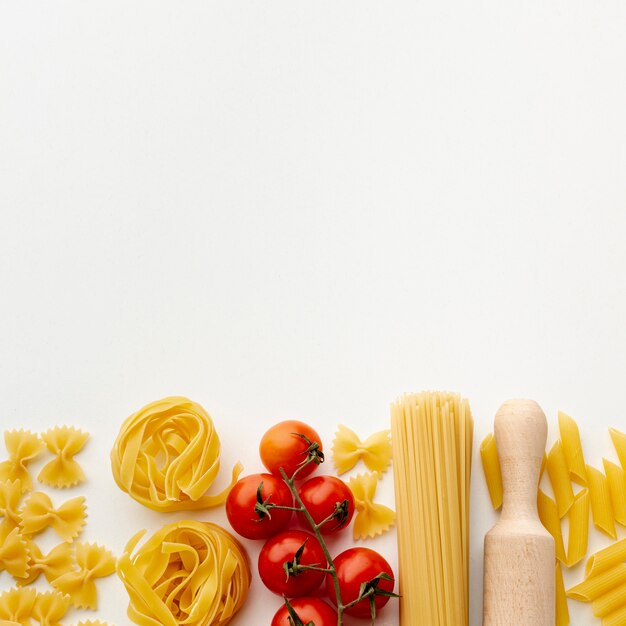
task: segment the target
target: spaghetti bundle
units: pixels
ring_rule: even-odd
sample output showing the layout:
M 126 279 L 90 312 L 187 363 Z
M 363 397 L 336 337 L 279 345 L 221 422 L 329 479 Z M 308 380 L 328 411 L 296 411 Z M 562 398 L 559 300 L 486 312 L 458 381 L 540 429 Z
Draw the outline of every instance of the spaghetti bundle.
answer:
M 473 431 L 473 421 L 468 401 L 453 393 L 439 392 L 425 392 L 404 396 L 391 406 L 391 414 L 400 573 L 400 626 L 423 624 L 430 626 L 468 625 L 469 613 L 468 582 L 469 550 L 469 494 Z
M 243 468 L 238 464 L 233 468 L 231 484 L 219 494 L 209 496 L 205 494 L 216 478 L 220 464 L 220 442 L 211 417 L 200 405 L 184 397 L 171 397 L 149 404 L 130 416 L 123 424 L 111 454 L 112 471 L 118 486 L 137 501 L 154 510 L 163 512 L 206 508 L 222 504 Z
M 214 524 L 195 521 L 183 521 L 167 525 L 157 532 L 132 555 L 144 532 L 140 532 L 128 543 L 124 554 L 118 561 L 118 573 L 127 589 L 130 599 L 128 615 L 133 622 L 141 626 L 153 626 L 157 624 L 164 626 L 222 626 L 230 622 L 245 601 L 250 584 L 250 571 L 246 555 L 239 543 L 225 530 Z

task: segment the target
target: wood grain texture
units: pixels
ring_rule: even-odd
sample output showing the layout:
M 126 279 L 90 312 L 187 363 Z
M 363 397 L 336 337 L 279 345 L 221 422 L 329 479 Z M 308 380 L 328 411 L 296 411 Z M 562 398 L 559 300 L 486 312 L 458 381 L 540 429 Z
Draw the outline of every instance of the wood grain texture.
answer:
M 537 403 L 531 400 L 509 400 L 501 406 L 495 417 L 495 435 L 501 468 L 504 493 L 502 513 L 499 522 L 485 535 L 484 556 L 484 626 L 553 626 L 555 622 L 555 551 L 553 539 L 540 522 L 537 511 L 537 485 L 547 437 L 547 422 L 543 412 Z

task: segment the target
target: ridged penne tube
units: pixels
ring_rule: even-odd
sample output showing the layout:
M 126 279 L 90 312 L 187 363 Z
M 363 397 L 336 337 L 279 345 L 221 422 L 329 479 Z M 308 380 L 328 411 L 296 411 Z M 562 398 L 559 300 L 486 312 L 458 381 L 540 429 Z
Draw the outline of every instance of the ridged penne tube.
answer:
M 626 470 L 626 434 L 614 428 L 609 428 L 609 432 L 622 468 L 622 469 Z
M 612 568 L 592 577 L 586 579 L 577 585 L 568 590 L 566 594 L 568 597 L 581 602 L 590 602 L 609 592 L 616 587 L 626 582 L 626 563 L 620 563 Z
M 602 618 L 602 626 L 624 626 L 626 623 L 626 605 L 610 613 Z
M 626 472 L 619 466 L 604 458 L 603 462 L 607 480 L 615 521 L 622 525 L 626 526 Z
M 555 622 L 555 626 L 569 626 L 570 622 L 569 610 L 564 587 L 561 565 L 557 560 L 555 570 L 555 599 L 556 603 L 555 612 L 556 619 Z
M 609 591 L 596 599 L 592 603 L 592 608 L 593 614 L 597 617 L 603 617 L 613 612 L 626 605 L 626 580 L 619 585 L 613 588 Z
M 614 540 L 617 538 L 614 520 L 614 516 L 608 484 L 606 477 L 603 473 L 588 464 L 587 469 L 587 476 L 591 505 L 592 515 L 595 526 Z
M 584 488 L 575 497 L 574 502 L 569 512 L 569 529 L 566 566 L 572 567 L 581 561 L 587 553 L 589 525 L 589 511 L 590 505 L 588 489 Z
M 564 564 L 566 562 L 566 558 L 560 520 L 556 503 L 546 494 L 540 488 L 538 491 L 537 506 L 540 519 L 543 525 L 553 537 L 555 542 L 555 557 Z
M 585 566 L 585 578 L 594 576 L 615 566 L 618 564 L 626 561 L 626 539 L 622 539 L 611 545 L 591 555 Z
M 549 451 L 547 458 L 547 470 L 550 481 L 555 497 L 560 519 L 565 516 L 574 502 L 574 494 L 566 460 L 561 442 L 557 440 Z
M 495 439 L 493 433 L 489 433 L 482 442 L 480 446 L 480 451 L 481 461 L 492 505 L 495 510 L 499 510 L 502 506 L 503 500 L 503 489 L 500 464 Z
M 568 415 L 559 410 L 558 419 L 561 442 L 571 479 L 582 486 L 586 486 L 587 482 L 586 468 L 578 426 L 574 420 Z

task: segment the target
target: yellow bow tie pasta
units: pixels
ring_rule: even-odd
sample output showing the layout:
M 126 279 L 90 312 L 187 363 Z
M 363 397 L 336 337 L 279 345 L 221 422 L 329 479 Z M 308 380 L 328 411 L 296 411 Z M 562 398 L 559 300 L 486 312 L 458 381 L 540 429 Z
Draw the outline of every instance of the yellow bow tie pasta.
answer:
M 387 469 L 391 460 L 392 450 L 390 435 L 390 431 L 386 430 L 375 433 L 362 442 L 355 432 L 343 425 L 339 425 L 332 447 L 334 465 L 336 466 L 338 474 L 342 474 L 353 468 L 359 460 L 363 461 L 370 471 L 383 472 Z

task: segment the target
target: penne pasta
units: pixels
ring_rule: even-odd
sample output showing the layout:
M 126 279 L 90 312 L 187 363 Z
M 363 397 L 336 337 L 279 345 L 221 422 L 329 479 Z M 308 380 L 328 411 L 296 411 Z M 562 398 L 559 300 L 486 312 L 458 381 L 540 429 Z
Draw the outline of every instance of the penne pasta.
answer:
M 587 481 L 586 468 L 582 448 L 578 426 L 574 420 L 568 415 L 559 410 L 558 419 L 561 442 L 571 479 L 578 484 L 586 487 Z
M 556 503 L 546 494 L 539 488 L 537 503 L 539 516 L 542 523 L 546 529 L 553 536 L 555 543 L 555 553 L 557 560 L 566 563 L 565 551 L 560 520 Z
M 574 501 L 574 494 L 566 460 L 561 442 L 557 440 L 550 450 L 547 457 L 547 470 L 550 481 L 555 497 L 560 518 L 564 517 L 571 507 Z
M 591 555 L 585 567 L 585 577 L 591 577 L 609 569 L 618 564 L 626 561 L 626 539 L 623 539 Z
M 624 626 L 626 623 L 626 606 L 624 606 L 602 618 L 602 626 Z
M 564 586 L 561 565 L 557 560 L 555 571 L 555 598 L 556 602 L 555 611 L 556 618 L 555 622 L 555 626 L 569 626 L 570 620 L 568 605 Z
M 604 617 L 626 605 L 626 580 L 619 585 L 615 587 L 592 602 L 592 608 L 593 614 L 597 617 Z
M 568 598 L 583 602 L 590 602 L 606 594 L 617 586 L 626 582 L 626 563 L 621 563 L 595 576 L 589 577 L 582 582 L 568 590 L 566 594 Z
M 495 438 L 492 432 L 485 437 L 480 446 L 480 453 L 483 470 L 493 508 L 498 511 L 501 508 L 503 500 L 503 488 L 501 475 L 501 471 Z
M 606 476 L 597 469 L 587 464 L 587 475 L 593 520 L 596 527 L 614 540 L 617 538 L 614 520 L 614 516 L 608 484 Z
M 574 503 L 569 512 L 569 529 L 566 566 L 572 567 L 581 561 L 586 555 L 588 544 L 589 516 L 589 493 L 587 489 L 582 489 L 575 497 Z
M 606 459 L 603 460 L 604 467 L 608 484 L 609 492 L 614 514 L 615 521 L 622 525 L 626 526 L 626 472 L 619 466 Z
M 626 470 L 626 434 L 618 430 L 613 428 L 609 428 L 609 432 L 622 468 Z

